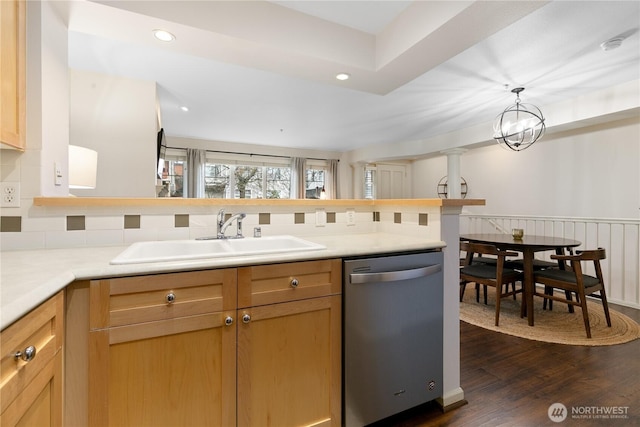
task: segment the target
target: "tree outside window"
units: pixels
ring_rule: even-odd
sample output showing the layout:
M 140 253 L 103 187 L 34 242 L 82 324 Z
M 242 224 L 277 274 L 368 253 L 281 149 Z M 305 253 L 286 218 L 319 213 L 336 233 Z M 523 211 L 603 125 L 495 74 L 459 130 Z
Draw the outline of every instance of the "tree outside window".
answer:
M 225 198 L 226 190 L 229 185 L 230 168 L 229 165 L 207 163 L 205 167 L 205 198 Z
M 243 165 L 229 164 L 222 162 L 208 162 L 205 166 L 205 198 L 250 198 L 287 199 L 291 198 L 291 183 L 292 171 L 290 166 L 274 164 L 268 165 Z M 162 187 L 158 191 L 158 197 L 184 197 L 183 184 L 186 171 L 184 158 L 169 158 L 165 163 L 162 179 Z M 306 169 L 306 198 L 319 199 L 321 191 L 325 184 L 325 170 L 320 167 Z
M 244 166 L 236 166 L 234 174 L 235 176 L 235 195 L 239 198 L 262 198 L 262 167 Z
M 266 198 L 273 199 L 286 199 L 290 198 L 291 192 L 291 167 L 272 167 L 266 166 Z
M 321 192 L 324 187 L 325 183 L 325 170 L 321 169 L 306 169 L 305 190 L 305 198 L 310 199 L 319 199 Z

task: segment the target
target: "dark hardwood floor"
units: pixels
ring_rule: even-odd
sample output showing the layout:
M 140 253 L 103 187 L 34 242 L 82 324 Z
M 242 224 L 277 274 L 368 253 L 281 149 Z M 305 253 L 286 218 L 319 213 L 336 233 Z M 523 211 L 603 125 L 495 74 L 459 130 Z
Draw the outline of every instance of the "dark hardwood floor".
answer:
M 468 404 L 444 413 L 435 403 L 429 403 L 386 420 L 379 425 L 398 427 L 455 426 L 515 426 L 519 427 L 536 426 L 640 426 L 640 340 L 620 345 L 597 347 L 574 346 L 537 342 L 490 331 L 461 322 L 461 384 Z M 582 410 L 586 407 L 628 407 L 627 419 L 580 419 L 569 417 L 561 423 L 555 423 L 550 420 L 547 413 L 549 406 L 557 402 L 564 404 L 570 413 L 573 407 Z M 640 323 L 640 310 L 610 305 Z

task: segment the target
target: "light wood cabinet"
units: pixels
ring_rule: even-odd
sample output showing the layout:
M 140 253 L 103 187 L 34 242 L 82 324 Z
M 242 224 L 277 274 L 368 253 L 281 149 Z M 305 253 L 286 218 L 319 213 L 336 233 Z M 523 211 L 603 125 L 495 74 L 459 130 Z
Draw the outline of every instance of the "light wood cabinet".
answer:
M 76 282 L 67 288 L 66 398 L 65 424 L 71 426 L 276 426 L 339 426 L 341 421 L 341 260 L 334 259 L 192 272 L 151 275 Z
M 238 268 L 238 275 L 238 379 L 238 426 L 340 426 L 341 419 L 341 260 L 335 259 Z
M 235 425 L 236 347 L 236 269 L 217 270 L 97 280 L 74 285 L 69 294 L 79 300 L 69 303 L 68 319 L 75 321 L 74 339 L 69 348 L 69 361 L 67 365 L 69 386 L 67 397 L 74 400 L 67 405 L 69 425 L 114 426 L 226 426 Z M 86 304 L 88 312 L 81 308 Z
M 8 327 L 0 335 L 0 347 L 2 351 L 0 383 L 0 426 L 61 426 L 63 419 L 63 354 L 62 350 L 64 330 L 64 299 L 62 291 Z
M 2 147 L 10 147 L 24 150 L 25 146 L 26 102 L 26 2 L 22 0 L 1 0 L 0 5 L 0 142 Z

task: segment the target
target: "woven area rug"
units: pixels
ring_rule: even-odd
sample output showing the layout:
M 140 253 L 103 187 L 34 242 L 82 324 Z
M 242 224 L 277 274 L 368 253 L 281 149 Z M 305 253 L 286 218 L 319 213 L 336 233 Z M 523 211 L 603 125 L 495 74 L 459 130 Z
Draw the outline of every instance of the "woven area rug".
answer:
M 495 307 L 494 288 L 489 287 L 487 306 L 483 301 L 482 288 L 480 294 L 480 303 L 476 302 L 475 284 L 469 284 L 460 306 L 460 320 L 487 329 L 519 337 L 533 340 L 570 345 L 597 346 L 611 345 L 625 343 L 640 338 L 640 326 L 632 319 L 610 308 L 612 327 L 607 327 L 603 309 L 599 301 L 588 301 L 588 308 L 592 338 L 587 339 L 581 311 L 578 306 L 573 313 L 569 313 L 566 304 L 554 302 L 554 307 L 552 311 L 542 309 L 542 298 L 534 297 L 534 326 L 529 328 L 526 317 L 520 319 L 520 309 L 521 295 L 517 295 L 517 302 L 510 297 L 502 299 L 500 313 L 499 326 L 495 327 Z

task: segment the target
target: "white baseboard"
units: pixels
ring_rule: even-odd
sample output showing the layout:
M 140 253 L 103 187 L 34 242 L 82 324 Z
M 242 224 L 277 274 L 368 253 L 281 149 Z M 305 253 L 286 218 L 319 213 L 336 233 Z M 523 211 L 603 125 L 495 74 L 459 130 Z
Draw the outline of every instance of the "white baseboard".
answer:
M 452 406 L 456 407 L 462 404 L 466 403 L 464 397 L 464 393 L 463 388 L 459 387 L 446 393 L 441 397 L 436 399 L 439 405 L 445 410 Z

